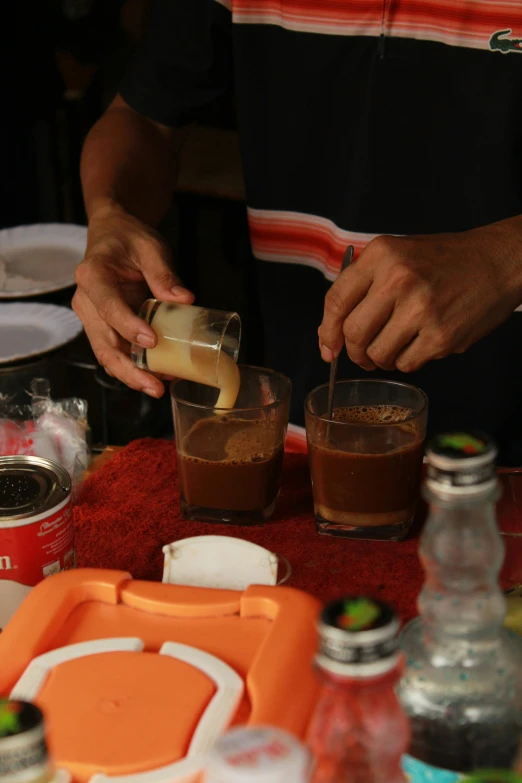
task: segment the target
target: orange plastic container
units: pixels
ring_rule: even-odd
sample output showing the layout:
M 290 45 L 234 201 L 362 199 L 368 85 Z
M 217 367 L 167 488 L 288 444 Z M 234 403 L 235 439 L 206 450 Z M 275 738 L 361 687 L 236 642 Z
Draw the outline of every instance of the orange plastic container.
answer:
M 198 780 L 202 757 L 220 734 L 233 724 L 273 724 L 302 737 L 318 692 L 311 666 L 317 643 L 315 626 L 320 604 L 310 596 L 290 588 L 251 586 L 244 593 L 137 581 L 125 572 L 89 569 L 60 573 L 39 584 L 27 597 L 0 637 L 0 694 L 34 701 L 45 712 L 49 730 L 49 744 L 57 766 L 67 769 L 77 783 L 169 783 Z

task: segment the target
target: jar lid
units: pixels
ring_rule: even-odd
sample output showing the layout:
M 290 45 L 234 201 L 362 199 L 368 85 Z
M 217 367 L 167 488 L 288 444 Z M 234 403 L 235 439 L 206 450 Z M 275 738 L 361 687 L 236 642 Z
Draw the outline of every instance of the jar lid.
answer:
M 392 608 L 387 603 L 361 596 L 347 596 L 326 605 L 321 615 L 318 629 L 320 637 L 320 653 L 317 659 L 318 665 L 335 673 L 356 676 L 366 676 L 379 674 L 393 667 L 397 659 L 399 620 Z
M 0 456 L 0 524 L 3 519 L 18 520 L 52 509 L 64 500 L 70 492 L 71 482 L 68 473 L 58 464 L 48 459 L 31 456 L 15 456 Z
M 238 727 L 230 731 L 216 743 L 209 756 L 206 783 L 290 783 L 305 783 L 309 779 L 311 760 L 308 752 L 291 734 L 272 727 Z
M 40 709 L 35 705 L 24 701 L 5 699 L 0 699 L 0 739 L 5 737 L 14 736 L 26 732 L 43 725 L 43 715 Z
M 438 495 L 466 496 L 480 494 L 496 486 L 495 460 L 497 453 L 496 444 L 487 436 L 477 431 L 454 431 L 436 435 L 429 444 L 427 450 L 428 463 L 426 485 L 429 490 Z

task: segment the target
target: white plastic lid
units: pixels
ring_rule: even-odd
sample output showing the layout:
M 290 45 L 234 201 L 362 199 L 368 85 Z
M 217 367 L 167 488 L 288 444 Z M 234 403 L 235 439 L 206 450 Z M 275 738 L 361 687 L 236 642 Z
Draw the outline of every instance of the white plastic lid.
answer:
M 257 727 L 253 728 L 242 727 L 231 730 L 217 742 L 208 757 L 206 783 L 307 783 L 310 777 L 311 767 L 311 758 L 309 752 L 291 735 L 279 729 L 271 727 Z
M 163 552 L 165 556 L 163 582 L 188 586 L 207 587 L 243 591 L 250 585 L 270 585 L 281 584 L 287 581 L 290 575 L 291 567 L 284 557 L 279 556 L 260 546 L 242 539 L 226 536 L 201 535 L 176 541 L 163 547 Z M 280 562 L 283 569 L 287 573 L 279 573 Z

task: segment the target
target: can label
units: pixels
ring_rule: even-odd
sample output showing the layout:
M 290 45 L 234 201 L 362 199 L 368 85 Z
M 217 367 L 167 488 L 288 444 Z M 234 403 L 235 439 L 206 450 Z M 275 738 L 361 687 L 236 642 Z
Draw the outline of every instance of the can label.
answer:
M 74 528 L 72 516 L 71 499 L 69 495 L 60 505 L 47 512 L 36 515 L 28 519 L 0 522 L 0 628 L 4 627 L 30 589 L 45 578 L 61 571 L 74 568 L 76 564 L 74 541 Z

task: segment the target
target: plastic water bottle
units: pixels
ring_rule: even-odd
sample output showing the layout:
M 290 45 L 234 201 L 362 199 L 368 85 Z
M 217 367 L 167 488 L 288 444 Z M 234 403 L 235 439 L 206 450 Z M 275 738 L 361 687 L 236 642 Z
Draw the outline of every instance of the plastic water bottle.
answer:
M 240 727 L 231 730 L 219 740 L 209 754 L 205 783 L 308 783 L 310 774 L 311 760 L 309 752 L 296 738 L 284 731 L 273 727 Z
M 322 686 L 308 732 L 308 745 L 315 759 L 314 783 L 405 783 L 406 779 L 401 769 L 401 757 L 408 747 L 409 731 L 407 720 L 397 698 L 395 688 L 400 675 L 402 657 L 398 650 L 397 634 L 399 627 L 398 619 L 390 607 L 383 603 L 362 597 L 349 597 L 328 604 L 322 614 L 319 627 L 320 641 L 320 652 L 315 661 Z
M 430 512 L 420 541 L 420 558 L 425 570 L 426 580 L 418 601 L 420 616 L 406 627 L 400 640 L 406 656 L 406 665 L 398 690 L 402 704 L 410 718 L 412 737 L 408 755 L 403 760 L 404 768 L 412 783 L 453 783 L 479 769 L 511 769 L 515 761 L 522 724 L 522 640 L 503 627 L 505 601 L 497 580 L 505 551 L 495 520 L 494 505 L 499 495 L 495 469 L 496 447 L 486 436 L 458 432 L 439 435 L 428 448 L 428 472 L 423 494 L 430 503 Z

